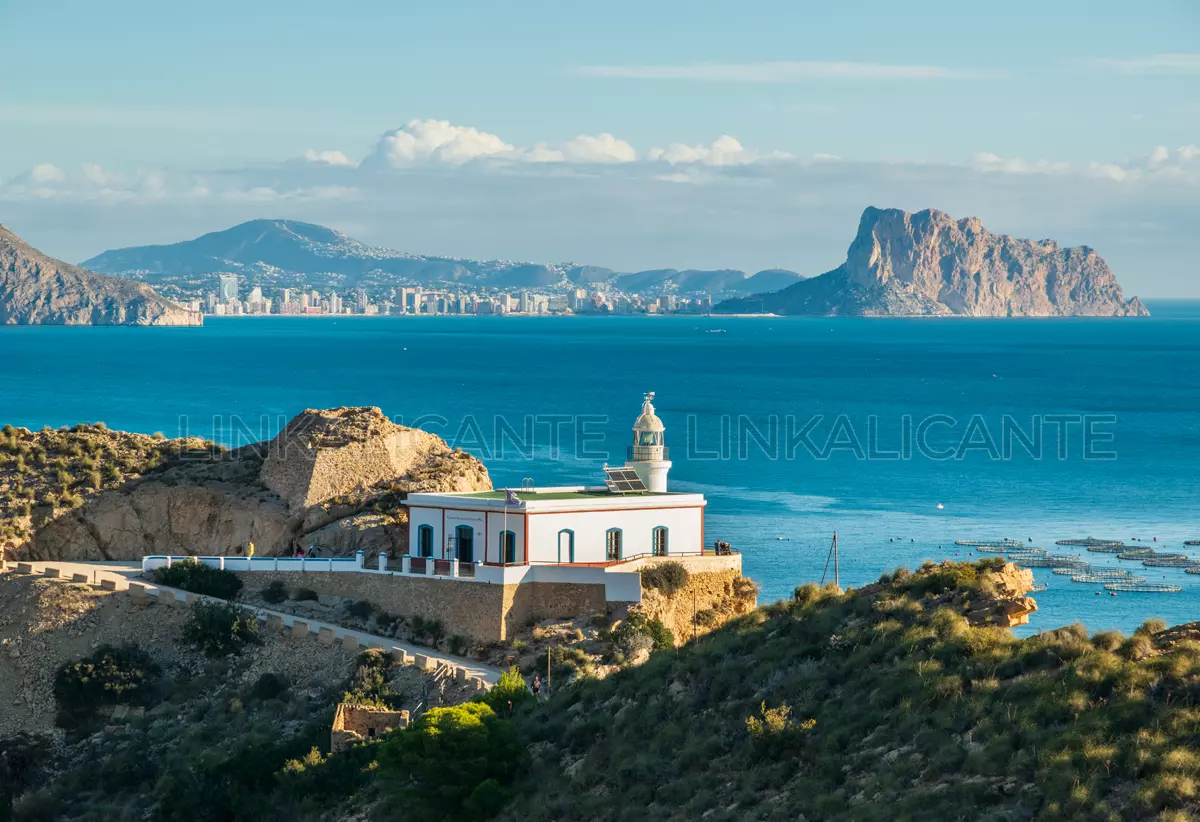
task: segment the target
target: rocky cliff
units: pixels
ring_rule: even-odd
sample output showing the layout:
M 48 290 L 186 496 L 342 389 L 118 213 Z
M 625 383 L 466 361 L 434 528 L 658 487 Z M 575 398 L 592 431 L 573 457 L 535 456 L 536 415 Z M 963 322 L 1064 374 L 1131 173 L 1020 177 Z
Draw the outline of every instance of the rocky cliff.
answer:
M 715 310 L 724 313 L 759 313 L 835 315 L 949 315 L 998 317 L 1089 316 L 1145 316 L 1149 313 L 1137 297 L 1125 301 L 1113 272 L 1091 247 L 1063 248 L 1052 240 L 1030 241 L 988 232 L 977 217 L 956 220 L 943 212 L 931 209 L 915 213 L 869 207 L 862 214 L 857 235 L 848 250 L 846 262 L 834 270 L 776 292 L 723 302 Z
M 114 277 L 100 275 L 47 256 L 30 246 L 0 224 L 0 324 L 183 326 L 203 324 L 199 312 L 191 312 L 163 298 L 147 285 Z
M 33 488 L 24 467 L 14 480 L 0 482 L 5 514 L 14 525 L 5 531 L 13 555 L 31 559 L 135 559 L 145 555 L 242 555 L 252 541 L 259 556 L 290 554 L 299 543 L 325 556 L 392 551 L 407 544 L 407 514 L 401 502 L 410 490 L 485 490 L 491 487 L 485 466 L 431 434 L 393 424 L 378 408 L 343 408 L 324 411 L 305 410 L 273 440 L 226 452 L 194 447 L 170 449 L 176 441 L 164 441 L 167 450 L 140 464 L 136 459 L 115 478 L 99 473 L 74 480 L 83 471 L 54 469 L 73 450 L 103 469 L 107 452 L 65 441 L 56 452 L 39 457 L 53 479 Z M 33 434 L 11 428 L 0 450 L 28 454 Z

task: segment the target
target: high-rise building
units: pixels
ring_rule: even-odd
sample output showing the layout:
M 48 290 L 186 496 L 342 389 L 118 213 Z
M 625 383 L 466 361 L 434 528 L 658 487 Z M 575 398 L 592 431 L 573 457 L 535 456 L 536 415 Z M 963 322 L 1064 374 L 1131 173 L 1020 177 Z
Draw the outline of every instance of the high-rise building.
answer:
M 222 302 L 229 303 L 237 301 L 239 292 L 238 277 L 236 274 L 219 274 L 219 298 Z

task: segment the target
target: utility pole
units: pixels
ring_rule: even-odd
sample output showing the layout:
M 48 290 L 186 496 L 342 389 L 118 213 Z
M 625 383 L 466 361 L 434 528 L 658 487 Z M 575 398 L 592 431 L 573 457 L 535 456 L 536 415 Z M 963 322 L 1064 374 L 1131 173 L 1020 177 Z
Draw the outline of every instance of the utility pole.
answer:
M 839 592 L 841 591 L 840 583 L 839 564 L 839 558 L 837 542 L 837 533 L 835 529 L 833 536 L 834 568 L 835 566 L 835 585 Z
M 553 647 L 548 645 L 547 652 L 547 671 L 546 684 L 547 698 L 548 700 L 550 695 L 551 675 L 551 648 Z

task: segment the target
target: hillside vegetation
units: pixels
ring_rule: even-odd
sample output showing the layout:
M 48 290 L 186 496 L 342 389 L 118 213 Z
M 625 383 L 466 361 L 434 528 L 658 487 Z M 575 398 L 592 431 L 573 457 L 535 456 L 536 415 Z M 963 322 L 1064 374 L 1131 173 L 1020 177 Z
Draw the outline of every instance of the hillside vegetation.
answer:
M 203 707 L 185 700 L 177 717 L 199 724 L 144 763 L 135 752 L 160 737 L 161 722 L 176 711 L 152 708 L 136 732 L 94 737 L 91 751 L 45 767 L 56 776 L 40 791 L 27 781 L 13 818 L 273 820 L 744 820 L 1186 820 L 1200 818 L 1200 625 L 1172 628 L 1150 621 L 1129 638 L 1108 631 L 1090 636 L 1079 624 L 1017 640 L 1005 627 L 970 624 L 1012 593 L 1001 590 L 1013 569 L 991 558 L 972 565 L 947 563 L 884 575 L 878 583 L 847 592 L 805 584 L 788 600 L 757 609 L 676 650 L 663 642 L 644 665 L 624 667 L 602 678 L 581 674 L 546 700 L 535 701 L 515 669 L 476 704 L 428 710 L 410 728 L 336 756 L 327 756 L 328 715 L 322 698 L 295 699 L 244 676 L 231 688 L 203 680 Z M 381 700 L 379 668 L 365 656 L 348 689 L 357 701 Z M 47 755 L 26 741 L 10 739 L 32 763 Z
M 504 817 L 516 820 L 750 819 L 817 820 L 1192 819 L 1197 807 L 1200 757 L 1200 643 L 1168 633 L 1153 637 L 1163 626 L 1149 623 L 1132 638 L 1104 632 L 1091 637 L 1078 625 L 1019 640 L 1000 627 L 971 627 L 963 615 L 989 594 L 996 560 L 976 564 L 928 566 L 913 574 L 901 571 L 865 589 L 843 593 L 808 585 L 797 589 L 794 599 L 759 609 L 681 651 L 655 654 L 646 665 L 560 693 L 547 706 L 520 719 L 532 760 Z
M 161 434 L 151 436 L 109 430 L 102 422 L 58 429 L 47 428 L 37 431 L 6 425 L 0 430 L 0 549 L 14 549 L 26 541 L 34 529 L 64 512 L 83 505 L 85 500 L 102 490 L 119 487 L 122 483 L 178 462 L 181 457 L 215 455 L 218 447 L 197 438 L 168 440 Z

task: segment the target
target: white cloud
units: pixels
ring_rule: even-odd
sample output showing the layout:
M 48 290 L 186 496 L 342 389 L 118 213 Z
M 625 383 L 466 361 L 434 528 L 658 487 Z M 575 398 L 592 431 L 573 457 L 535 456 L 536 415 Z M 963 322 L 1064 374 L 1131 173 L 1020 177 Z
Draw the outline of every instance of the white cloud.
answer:
M 310 149 L 305 151 L 304 157 L 305 161 L 313 164 L 335 166 L 353 166 L 356 164 L 348 158 L 343 152 L 334 150 L 326 150 L 318 151 Z
M 585 163 L 629 163 L 637 160 L 637 152 L 631 144 L 615 137 L 609 133 L 605 132 L 597 135 L 580 135 L 562 145 L 561 152 L 565 161 Z
M 454 165 L 462 165 L 479 158 L 513 153 L 515 149 L 497 136 L 468 126 L 456 126 L 445 120 L 421 120 L 413 119 L 403 127 L 386 132 L 377 145 L 374 157 L 388 165 L 398 167 L 433 161 Z
M 1102 58 L 1091 61 L 1095 66 L 1124 74 L 1200 74 L 1200 53 L 1165 53 L 1132 58 Z
M 900 79 L 917 80 L 940 79 L 973 79 L 1000 76 L 997 72 L 956 69 L 942 66 L 843 61 L 778 61 L 743 63 L 702 63 L 671 65 L 648 65 L 628 66 L 598 65 L 581 67 L 578 72 L 583 75 L 609 78 L 758 83 L 788 83 L 827 79 Z
M 49 163 L 43 163 L 34 166 L 28 173 L 29 180 L 36 183 L 59 182 L 65 180 L 65 174 L 61 168 Z
M 1158 145 L 1151 152 L 1148 159 L 1150 165 L 1155 166 L 1160 165 L 1170 159 L 1170 153 L 1166 146 Z
M 1185 162 L 1200 156 L 1200 148 L 1195 145 L 1180 146 L 1176 153 L 1180 160 Z
M 680 143 L 674 143 L 664 147 L 657 147 L 650 150 L 647 155 L 650 160 L 666 162 L 671 165 L 703 164 L 713 166 L 728 166 L 745 165 L 764 159 L 790 159 L 791 155 L 781 152 L 775 152 L 765 158 L 753 152 L 747 151 L 735 137 L 724 135 L 707 145 L 691 145 Z
M 1021 158 L 1003 158 L 993 153 L 984 152 L 974 156 L 971 165 L 981 171 L 1012 174 L 1061 174 L 1069 172 L 1071 167 L 1069 163 L 1057 162 L 1046 160 L 1027 161 Z
M 1115 163 L 1101 163 L 1093 162 L 1088 164 L 1087 169 L 1089 174 L 1098 177 L 1110 179 L 1116 181 L 1123 181 L 1130 177 L 1130 172 L 1121 166 Z

